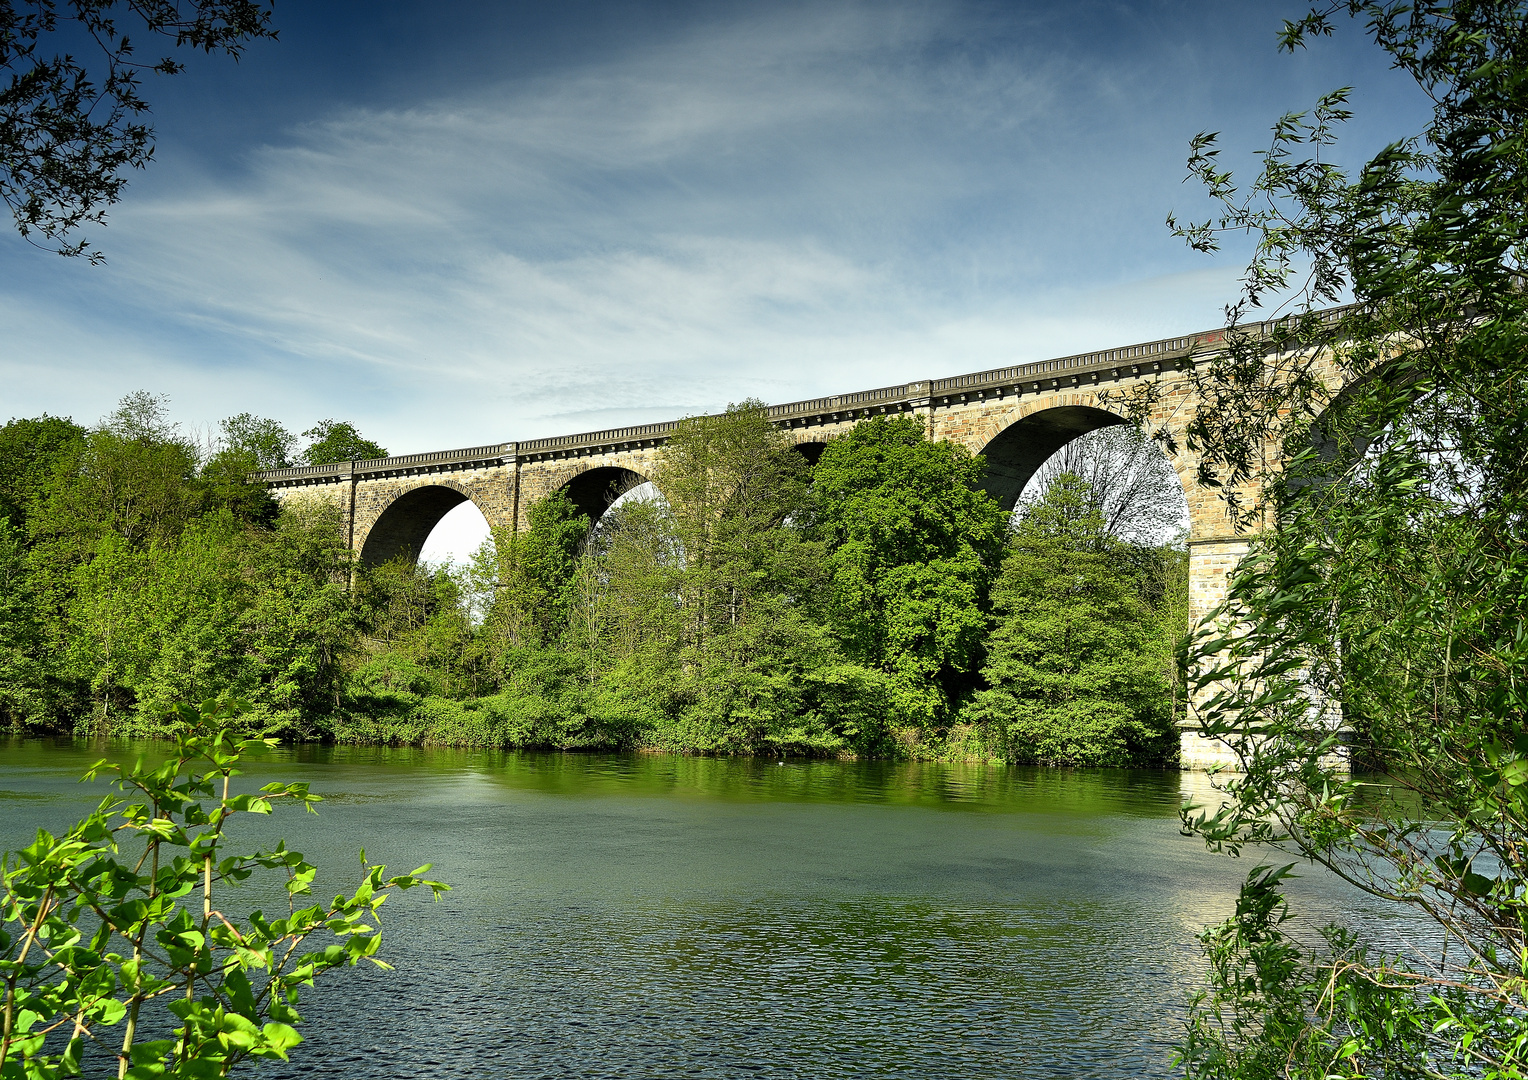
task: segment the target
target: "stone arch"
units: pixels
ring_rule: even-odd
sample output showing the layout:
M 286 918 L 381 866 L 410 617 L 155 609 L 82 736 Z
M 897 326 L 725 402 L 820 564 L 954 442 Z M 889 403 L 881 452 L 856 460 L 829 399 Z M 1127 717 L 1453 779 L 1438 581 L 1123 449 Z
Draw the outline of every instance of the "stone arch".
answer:
M 592 525 L 597 524 L 602 516 L 621 495 L 649 481 L 648 477 L 634 470 L 619 466 L 602 466 L 580 472 L 563 483 L 558 490 L 565 492 L 578 509 L 588 516 Z
M 366 532 L 360 551 L 360 561 L 367 566 L 378 566 L 402 556 L 414 561 L 432 530 L 449 511 L 462 503 L 471 500 L 471 496 L 463 486 L 450 480 L 437 480 L 410 489 L 396 496 L 382 511 Z
M 980 450 L 987 464 L 980 485 L 1006 510 L 1012 510 L 1025 486 L 1041 465 L 1057 451 L 1077 437 L 1099 428 L 1126 423 L 1123 417 L 1093 405 L 1071 404 L 1031 411 L 997 431 Z

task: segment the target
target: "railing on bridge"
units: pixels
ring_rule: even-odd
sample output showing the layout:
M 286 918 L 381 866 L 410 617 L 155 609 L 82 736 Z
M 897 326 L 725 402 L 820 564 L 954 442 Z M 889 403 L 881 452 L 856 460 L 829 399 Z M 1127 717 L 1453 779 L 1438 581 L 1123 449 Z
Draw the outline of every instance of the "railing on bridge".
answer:
M 586 445 L 592 440 L 605 444 L 638 441 L 668 434 L 677 427 L 677 420 L 641 425 L 584 434 L 558 436 L 522 441 L 516 444 L 518 454 L 523 454 Z
M 1191 335 L 1120 348 L 1071 356 L 931 381 L 931 392 L 937 394 L 943 391 L 1005 384 L 1060 372 L 1090 371 L 1149 361 L 1179 360 L 1188 356 L 1193 345 L 1204 342 L 1208 335 Z
M 298 480 L 344 475 L 360 472 L 393 471 L 449 464 L 459 464 L 480 461 L 487 463 L 514 457 L 514 444 L 496 443 L 477 447 L 403 455 L 266 471 L 258 474 L 259 478 L 268 482 Z

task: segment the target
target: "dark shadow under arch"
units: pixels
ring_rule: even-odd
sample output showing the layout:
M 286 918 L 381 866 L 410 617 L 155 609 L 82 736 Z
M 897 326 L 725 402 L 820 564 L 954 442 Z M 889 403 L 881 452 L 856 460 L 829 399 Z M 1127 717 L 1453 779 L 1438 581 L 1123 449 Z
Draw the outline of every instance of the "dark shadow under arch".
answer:
M 814 467 L 820 459 L 827 446 L 827 442 L 808 441 L 793 443 L 793 448 L 805 459 L 809 467 Z
M 592 525 L 597 524 L 602 516 L 620 496 L 648 481 L 648 477 L 629 469 L 613 466 L 604 466 L 588 470 L 575 476 L 564 484 L 561 489 L 569 498 L 589 519 Z
M 1006 510 L 1012 510 L 1028 481 L 1045 461 L 1070 441 L 1093 430 L 1126 422 L 1124 418 L 1102 409 L 1088 406 L 1061 406 L 1034 413 L 1010 425 L 992 439 L 982 451 L 987 465 L 980 484 Z
M 434 528 L 450 510 L 468 500 L 468 496 L 455 488 L 435 485 L 413 489 L 401 495 L 386 508 L 369 531 L 360 555 L 361 562 L 368 566 L 378 566 L 401 557 L 414 561 Z

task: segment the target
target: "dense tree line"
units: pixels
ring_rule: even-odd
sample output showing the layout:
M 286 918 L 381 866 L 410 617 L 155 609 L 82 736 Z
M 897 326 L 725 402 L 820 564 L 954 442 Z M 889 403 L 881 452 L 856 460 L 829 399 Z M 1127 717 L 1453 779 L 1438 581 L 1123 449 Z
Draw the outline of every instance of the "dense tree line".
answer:
M 160 735 L 174 727 L 175 702 L 237 696 L 256 704 L 249 723 L 281 737 L 578 748 L 640 746 L 690 752 L 964 756 L 1079 764 L 1147 764 L 1171 759 L 1181 693 L 1174 644 L 1187 628 L 1182 551 L 1115 538 L 1092 485 L 1071 471 L 1058 474 L 1015 522 L 977 486 L 982 462 L 908 418 L 869 420 L 828 446 L 812 467 L 753 403 L 680 424 L 653 479 L 661 498 L 623 500 L 594 524 L 563 494 L 535 505 L 526 532 L 496 536 L 469 567 L 357 566 L 342 545 L 335 509 L 318 502 L 279 507 L 248 475 L 261 467 L 385 454 L 350 425 L 328 420 L 307 432 L 307 450 L 278 423 L 244 414 L 225 421 L 214 446 L 198 447 L 166 420 L 163 401 L 138 393 L 91 430 L 54 417 L 13 421 L 0 430 L 0 711 L 11 730 Z

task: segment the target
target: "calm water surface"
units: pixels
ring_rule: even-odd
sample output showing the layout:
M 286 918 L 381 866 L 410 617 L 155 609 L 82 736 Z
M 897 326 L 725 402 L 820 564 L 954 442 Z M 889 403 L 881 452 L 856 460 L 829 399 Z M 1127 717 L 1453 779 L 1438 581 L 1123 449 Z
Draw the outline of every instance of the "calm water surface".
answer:
M 1249 864 L 1206 854 L 1200 841 L 1178 835 L 1176 807 L 1190 779 L 1174 773 L 1045 770 L 895 763 L 786 762 L 624 755 L 499 754 L 449 751 L 299 748 L 264 755 L 245 780 L 307 780 L 325 799 L 318 817 L 290 811 L 254 821 L 254 838 L 283 836 L 320 866 L 319 897 L 355 883 L 357 849 L 401 872 L 427 861 L 456 888 L 438 905 L 409 893 L 387 902 L 383 954 L 397 971 L 346 971 L 304 998 L 305 1042 L 288 1066 L 261 1068 L 261 1077 L 656 1077 L 1165 1078 L 1186 995 L 1202 970 L 1194 933 L 1227 913 Z M 93 759 L 156 750 L 153 746 L 0 742 L 0 847 L 27 843 L 36 827 L 62 828 L 104 792 L 74 780 Z M 1376 923 L 1384 916 L 1312 871 L 1298 885 L 1300 906 L 1314 917 Z

